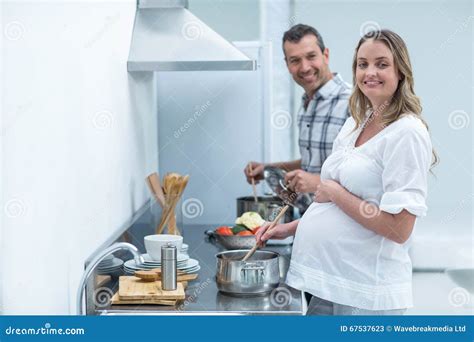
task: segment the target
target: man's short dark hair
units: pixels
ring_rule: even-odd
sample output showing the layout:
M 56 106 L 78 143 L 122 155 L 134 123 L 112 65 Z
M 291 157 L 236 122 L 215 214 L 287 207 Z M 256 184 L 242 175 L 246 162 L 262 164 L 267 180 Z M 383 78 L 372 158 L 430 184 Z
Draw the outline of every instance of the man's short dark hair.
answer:
M 324 42 L 322 37 L 318 31 L 314 27 L 307 25 L 301 24 L 297 24 L 292 27 L 284 33 L 283 38 L 282 45 L 287 41 L 294 43 L 298 43 L 304 36 L 309 35 L 314 35 L 317 39 L 317 43 L 321 50 L 321 52 L 324 52 L 325 48 Z

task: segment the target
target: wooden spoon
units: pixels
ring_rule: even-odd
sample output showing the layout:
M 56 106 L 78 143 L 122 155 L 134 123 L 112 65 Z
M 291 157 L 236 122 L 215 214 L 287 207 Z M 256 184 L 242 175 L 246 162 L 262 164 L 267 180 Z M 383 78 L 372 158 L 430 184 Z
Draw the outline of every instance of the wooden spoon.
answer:
M 168 184 L 169 190 L 173 196 L 168 195 L 169 199 L 166 207 L 163 213 L 161 222 L 157 228 L 157 234 L 161 234 L 165 226 L 170 219 L 173 214 L 174 216 L 174 210 L 178 202 L 182 195 L 187 184 L 189 179 L 189 175 L 185 176 L 175 180 L 174 178 L 169 180 L 170 184 Z
M 258 199 L 256 187 L 255 181 L 253 176 L 251 179 L 251 180 L 253 192 L 254 198 L 255 203 L 258 203 Z M 252 164 L 250 162 L 249 167 L 250 172 L 253 172 Z
M 276 225 L 277 223 L 289 208 L 289 205 L 285 205 L 277 216 L 271 224 L 267 231 L 268 232 L 272 230 Z M 258 243 L 257 245 L 256 243 L 255 246 L 246 254 L 242 260 L 243 261 L 245 261 L 249 259 L 256 251 L 259 247 Z
M 154 172 L 147 177 L 147 183 L 151 191 L 155 197 L 155 198 L 162 208 L 165 206 L 165 196 L 163 192 L 159 177 L 159 175 L 155 172 Z

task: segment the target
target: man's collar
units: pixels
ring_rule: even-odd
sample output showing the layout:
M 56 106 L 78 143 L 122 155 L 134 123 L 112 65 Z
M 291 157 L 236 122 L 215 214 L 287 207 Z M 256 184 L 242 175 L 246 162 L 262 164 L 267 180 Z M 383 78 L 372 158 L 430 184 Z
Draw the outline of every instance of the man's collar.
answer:
M 339 73 L 333 73 L 333 78 L 331 79 L 318 89 L 313 96 L 313 98 L 320 98 L 325 99 L 331 95 L 343 82 L 342 78 Z M 303 102 L 304 101 L 308 101 L 308 97 L 306 93 L 304 93 L 302 97 Z

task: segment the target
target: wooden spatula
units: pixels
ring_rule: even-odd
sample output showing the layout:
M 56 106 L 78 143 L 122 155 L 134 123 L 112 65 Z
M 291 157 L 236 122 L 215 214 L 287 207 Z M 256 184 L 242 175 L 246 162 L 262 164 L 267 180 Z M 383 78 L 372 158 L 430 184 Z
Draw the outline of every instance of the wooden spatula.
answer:
M 157 202 L 162 206 L 160 207 L 164 207 L 165 203 L 165 198 L 160 181 L 159 175 L 156 172 L 151 174 L 147 177 L 147 182 L 151 191 L 154 195 Z
M 251 179 L 252 188 L 254 197 L 255 204 L 256 203 L 258 203 L 258 199 L 256 187 L 255 180 L 253 176 Z M 250 162 L 249 167 L 250 172 L 253 172 L 252 164 Z
M 270 225 L 270 226 L 267 230 L 267 232 L 271 231 L 276 225 L 278 222 L 288 209 L 289 207 L 288 203 L 287 205 L 285 205 L 277 216 L 274 220 Z M 256 251 L 259 247 L 259 246 L 257 243 L 244 257 L 241 261 L 245 261 L 251 257 Z

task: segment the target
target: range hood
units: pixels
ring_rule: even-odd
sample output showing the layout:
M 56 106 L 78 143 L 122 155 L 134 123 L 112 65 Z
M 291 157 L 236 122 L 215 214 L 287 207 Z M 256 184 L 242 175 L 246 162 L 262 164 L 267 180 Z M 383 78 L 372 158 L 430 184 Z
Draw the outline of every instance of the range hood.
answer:
M 127 64 L 128 71 L 182 71 L 215 70 L 256 70 L 256 61 L 252 60 L 233 45 L 210 28 L 187 9 L 188 5 L 187 1 L 167 0 L 139 0 L 135 20 L 129 56 Z

